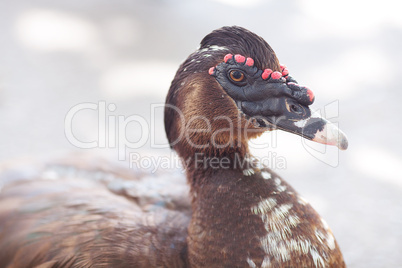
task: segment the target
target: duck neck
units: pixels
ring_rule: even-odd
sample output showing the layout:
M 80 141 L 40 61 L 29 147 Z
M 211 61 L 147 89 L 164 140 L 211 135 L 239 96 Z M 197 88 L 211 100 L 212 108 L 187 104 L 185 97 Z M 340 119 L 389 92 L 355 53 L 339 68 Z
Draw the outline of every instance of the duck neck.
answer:
M 247 142 L 242 142 L 237 145 L 223 148 L 209 148 L 206 150 L 192 150 L 181 157 L 186 168 L 187 174 L 187 178 L 191 186 L 192 190 L 196 191 L 197 188 L 203 185 L 208 181 L 209 181 L 212 175 L 218 173 L 225 173 L 232 170 L 241 171 L 251 168 L 250 154 Z
M 248 147 L 234 148 L 213 154 L 197 152 L 187 164 L 187 176 L 190 183 L 192 198 L 192 208 L 193 212 L 189 230 L 188 243 L 189 261 L 192 267 L 215 267 L 217 262 L 229 267 L 238 266 L 240 262 L 244 263 L 251 254 L 253 258 L 261 259 L 265 256 L 258 240 L 249 238 L 257 235 L 264 235 L 265 229 L 260 217 L 252 213 L 252 209 L 261 199 L 266 197 L 267 191 L 264 179 L 260 179 L 258 174 L 254 174 L 253 161 L 250 157 Z

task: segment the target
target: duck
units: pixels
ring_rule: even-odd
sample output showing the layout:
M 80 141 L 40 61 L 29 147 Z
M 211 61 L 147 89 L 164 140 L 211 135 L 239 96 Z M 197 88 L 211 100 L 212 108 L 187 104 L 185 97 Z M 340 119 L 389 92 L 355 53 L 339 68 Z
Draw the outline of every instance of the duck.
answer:
M 349 146 L 346 136 L 338 127 L 310 110 L 315 97 L 311 89 L 301 85 L 290 76 L 288 68 L 280 63 L 274 51 L 262 37 L 240 26 L 225 26 L 211 32 L 203 38 L 198 49 L 181 64 L 172 82 L 166 98 L 164 118 L 165 129 L 169 145 L 181 159 L 185 173 L 163 172 L 149 175 L 146 170 L 130 169 L 110 161 L 78 155 L 61 160 L 25 167 L 2 167 L 0 174 L 0 267 L 253 267 L 346 267 L 340 248 L 329 226 L 303 197 L 276 173 L 251 154 L 248 142 L 266 132 L 277 130 L 287 131 L 313 141 L 345 149 Z

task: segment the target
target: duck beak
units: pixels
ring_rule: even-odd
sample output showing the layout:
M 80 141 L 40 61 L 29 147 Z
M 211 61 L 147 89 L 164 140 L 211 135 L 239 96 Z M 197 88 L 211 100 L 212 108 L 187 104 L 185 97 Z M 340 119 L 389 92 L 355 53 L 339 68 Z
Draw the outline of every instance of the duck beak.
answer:
M 257 125 L 264 128 L 273 129 L 280 129 L 303 137 L 309 140 L 324 144 L 337 146 L 340 150 L 346 150 L 348 146 L 348 141 L 345 134 L 334 124 L 319 115 L 311 111 L 310 106 L 314 101 L 315 97 L 312 91 L 306 87 L 298 85 L 293 78 L 288 77 L 285 83 L 275 83 L 269 80 L 264 87 L 265 91 L 261 91 L 265 95 L 257 96 L 252 96 L 250 93 L 247 97 L 253 101 L 243 101 L 238 104 L 239 109 L 252 118 L 256 119 Z M 261 96 L 262 100 L 257 99 Z
M 346 150 L 348 147 L 348 140 L 345 135 L 336 125 L 321 117 L 315 117 L 313 116 L 303 120 L 293 122 L 293 126 L 288 125 L 287 128 L 285 128 L 278 126 L 280 129 L 297 134 L 307 139 L 320 143 L 324 144 L 337 146 L 340 150 Z
M 245 101 L 238 104 L 239 109 L 251 119 L 251 123 L 257 127 L 270 130 L 278 129 L 295 134 L 316 142 L 329 145 L 334 145 L 342 150 L 346 150 L 348 146 L 348 141 L 346 135 L 334 124 L 330 122 L 316 113 L 312 113 L 309 106 L 312 102 L 312 99 L 309 103 L 297 100 L 293 98 L 281 97 L 276 98 L 268 98 L 259 103 L 260 102 L 249 102 Z
M 277 124 L 274 127 L 285 131 L 299 135 L 305 138 L 322 144 L 333 145 L 337 147 L 342 150 L 346 150 L 348 147 L 348 141 L 346 135 L 334 124 L 323 118 L 315 114 L 307 118 L 298 121 L 288 120 L 279 120 Z
M 337 126 L 330 122 L 325 119 L 321 118 L 322 121 L 325 122 L 324 127 L 322 130 L 317 130 L 314 135 L 313 141 L 324 144 L 332 145 L 336 146 L 340 149 L 345 151 L 348 147 L 348 141 L 346 136 Z

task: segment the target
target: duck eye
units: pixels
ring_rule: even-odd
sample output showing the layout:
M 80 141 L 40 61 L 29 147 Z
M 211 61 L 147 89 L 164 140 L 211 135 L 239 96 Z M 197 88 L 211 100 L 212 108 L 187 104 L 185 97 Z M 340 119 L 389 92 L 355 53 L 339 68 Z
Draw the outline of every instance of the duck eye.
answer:
M 291 104 L 290 107 L 290 111 L 296 114 L 301 115 L 303 112 L 301 108 L 297 105 L 293 104 Z
M 294 104 L 290 105 L 290 107 L 291 111 L 296 113 L 299 112 L 299 108 L 295 105 Z
M 230 71 L 229 75 L 231 79 L 235 82 L 239 82 L 243 81 L 245 77 L 244 73 L 238 70 L 234 70 Z

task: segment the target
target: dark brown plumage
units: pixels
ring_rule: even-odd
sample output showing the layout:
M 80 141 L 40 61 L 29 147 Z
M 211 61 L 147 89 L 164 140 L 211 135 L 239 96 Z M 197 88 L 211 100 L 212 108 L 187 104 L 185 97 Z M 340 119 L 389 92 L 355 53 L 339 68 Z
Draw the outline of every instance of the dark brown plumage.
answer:
M 191 213 L 190 205 L 187 196 L 188 189 L 181 174 L 149 174 L 136 170 L 129 170 L 120 165 L 115 165 L 110 162 L 78 155 L 74 155 L 67 160 L 55 162 L 44 166 L 36 165 L 8 169 L 2 173 L 1 179 L 4 184 L 0 196 L 0 267 L 34 267 L 38 265 L 44 267 L 186 267 L 186 243 L 187 227 Z M 169 192 L 162 188 L 182 183 L 182 187 L 171 187 Z M 154 184 L 161 185 L 155 189 Z
M 180 156 L 184 164 L 189 188 L 181 174 L 162 173 L 153 175 L 116 166 L 110 163 L 76 156 L 70 160 L 39 167 L 30 172 L 23 168 L 4 170 L 0 178 L 3 186 L 0 195 L 0 267 L 251 267 L 345 267 L 342 255 L 330 229 L 310 205 L 289 185 L 276 174 L 251 156 L 247 145 L 249 140 L 274 127 L 268 114 L 264 111 L 266 118 L 259 121 L 243 109 L 243 102 L 233 97 L 218 76 L 215 78 L 209 70 L 219 64 L 238 64 L 234 60 L 222 63 L 226 54 L 241 55 L 254 59 L 255 74 L 260 75 L 265 68 L 281 71 L 278 60 L 269 45 L 260 37 L 240 27 L 223 27 L 206 36 L 199 47 L 180 67 L 173 81 L 166 100 L 165 129 L 171 146 Z M 300 90 L 295 86 L 284 95 L 275 96 L 279 101 L 295 102 L 294 87 L 300 97 Z M 216 159 L 225 159 L 225 167 L 214 165 Z M 283 87 L 288 85 L 284 80 L 274 82 Z M 172 107 L 178 108 L 182 112 L 183 120 Z M 229 120 L 215 120 L 223 117 Z M 234 133 L 228 129 L 234 126 Z

